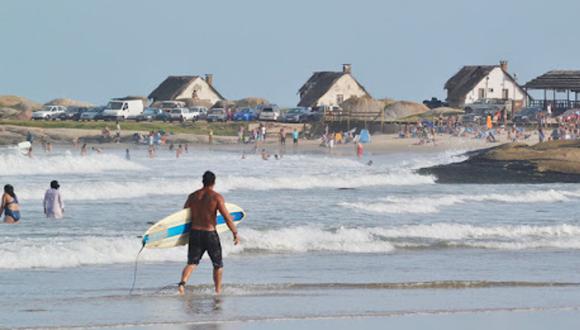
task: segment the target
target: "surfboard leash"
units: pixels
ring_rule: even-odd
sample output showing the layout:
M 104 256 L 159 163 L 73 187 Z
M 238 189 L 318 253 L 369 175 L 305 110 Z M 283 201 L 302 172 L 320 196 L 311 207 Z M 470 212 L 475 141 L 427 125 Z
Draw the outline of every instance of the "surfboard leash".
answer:
M 138 264 L 139 257 L 141 253 L 144 249 L 145 248 L 145 244 L 144 242 L 141 248 L 137 254 L 135 259 L 133 276 L 133 280 L 129 293 L 129 295 L 132 295 L 133 290 L 134 290 L 137 278 Z

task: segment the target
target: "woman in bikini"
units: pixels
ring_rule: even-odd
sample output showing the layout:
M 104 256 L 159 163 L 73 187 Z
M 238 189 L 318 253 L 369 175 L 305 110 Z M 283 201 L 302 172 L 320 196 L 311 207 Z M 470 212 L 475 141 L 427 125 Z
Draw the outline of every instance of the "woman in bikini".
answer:
M 4 194 L 2 195 L 2 199 L 0 209 L 0 217 L 4 212 L 5 218 L 5 223 L 12 224 L 18 223 L 20 219 L 20 209 L 19 205 L 18 200 L 14 192 L 14 187 L 8 184 L 4 186 Z

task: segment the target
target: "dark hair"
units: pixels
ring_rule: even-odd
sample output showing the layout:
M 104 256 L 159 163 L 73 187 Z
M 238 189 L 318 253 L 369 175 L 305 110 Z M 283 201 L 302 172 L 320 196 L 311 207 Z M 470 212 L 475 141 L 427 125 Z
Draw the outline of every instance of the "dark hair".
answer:
M 12 198 L 16 199 L 16 196 L 14 192 L 14 187 L 12 185 L 8 184 L 7 183 L 4 187 L 4 192 L 12 197 Z
M 54 189 L 58 189 L 60 186 L 58 182 L 59 181 L 54 180 L 50 182 L 50 187 Z
M 210 171 L 206 171 L 203 175 L 203 179 L 202 180 L 204 187 L 212 186 L 216 183 L 215 182 L 216 177 L 214 173 Z

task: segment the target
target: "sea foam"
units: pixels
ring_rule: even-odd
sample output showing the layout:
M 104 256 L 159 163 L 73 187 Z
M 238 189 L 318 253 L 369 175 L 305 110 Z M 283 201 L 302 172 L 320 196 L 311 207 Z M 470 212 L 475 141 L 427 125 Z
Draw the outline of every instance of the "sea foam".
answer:
M 563 202 L 580 197 L 580 191 L 562 191 L 550 189 L 549 190 L 517 192 L 506 194 L 497 193 L 474 195 L 465 195 L 453 194 L 428 197 L 388 197 L 368 202 L 345 202 L 339 203 L 340 206 L 357 210 L 367 213 L 388 214 L 419 213 L 435 213 L 439 212 L 445 207 L 474 202 L 524 203 L 546 203 Z
M 428 176 L 423 176 L 403 171 L 398 173 L 372 174 L 361 174 L 349 175 L 345 174 L 321 175 L 277 176 L 224 176 L 219 178 L 216 187 L 217 191 L 224 192 L 239 190 L 265 191 L 272 190 L 302 190 L 322 188 L 354 188 L 378 186 L 390 186 L 433 184 L 435 178 Z M 183 195 L 187 194 L 200 185 L 199 180 L 189 179 L 153 179 L 149 181 L 113 181 L 105 177 L 103 181 L 93 182 L 70 182 L 63 186 L 61 193 L 66 200 L 103 200 L 136 198 L 145 196 L 164 195 Z M 45 189 L 36 185 L 20 185 L 18 193 L 21 200 L 36 200 L 42 198 Z
M 57 155 L 53 156 L 29 158 L 18 154 L 0 154 L 0 173 L 4 176 L 34 175 L 43 174 L 75 174 L 98 173 L 109 171 L 136 171 L 145 170 L 146 168 L 136 163 L 128 161 L 115 155 L 110 155 L 106 154 L 86 156 L 86 157 L 67 155 Z
M 222 235 L 224 252 L 224 256 L 249 253 L 286 253 L 291 254 L 311 252 L 374 253 L 394 253 L 402 249 L 440 249 L 445 248 L 513 250 L 540 249 L 580 249 L 580 226 L 568 225 L 542 226 L 519 225 L 479 226 L 451 223 L 437 223 L 428 225 L 409 225 L 389 227 L 345 227 L 327 228 L 311 225 L 279 229 L 261 230 L 246 228 L 240 229 L 241 245 L 233 246 L 228 232 Z M 56 268 L 123 263 L 133 262 L 140 247 L 140 240 L 133 237 L 99 237 L 83 236 L 75 239 L 69 238 L 47 239 L 17 239 L 8 243 L 0 243 L 0 269 Z M 151 262 L 184 262 L 186 255 L 185 247 L 170 249 L 145 249 L 139 260 Z

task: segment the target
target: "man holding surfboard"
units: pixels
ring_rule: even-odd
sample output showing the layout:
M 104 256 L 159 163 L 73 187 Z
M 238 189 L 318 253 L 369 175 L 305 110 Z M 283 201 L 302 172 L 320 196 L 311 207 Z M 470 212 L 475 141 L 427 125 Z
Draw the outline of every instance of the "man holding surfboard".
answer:
M 203 188 L 200 189 L 189 195 L 184 207 L 190 209 L 191 219 L 191 230 L 189 234 L 188 259 L 187 264 L 183 270 L 181 280 L 178 285 L 179 294 L 184 294 L 186 283 L 201 259 L 204 253 L 207 251 L 214 267 L 213 276 L 216 294 L 220 294 L 223 271 L 222 252 L 219 236 L 216 230 L 216 215 L 218 210 L 223 217 L 228 227 L 232 232 L 235 245 L 239 244 L 239 239 L 237 233 L 237 229 L 232 217 L 226 208 L 223 196 L 213 190 L 215 183 L 215 174 L 210 171 L 206 171 L 203 176 Z

